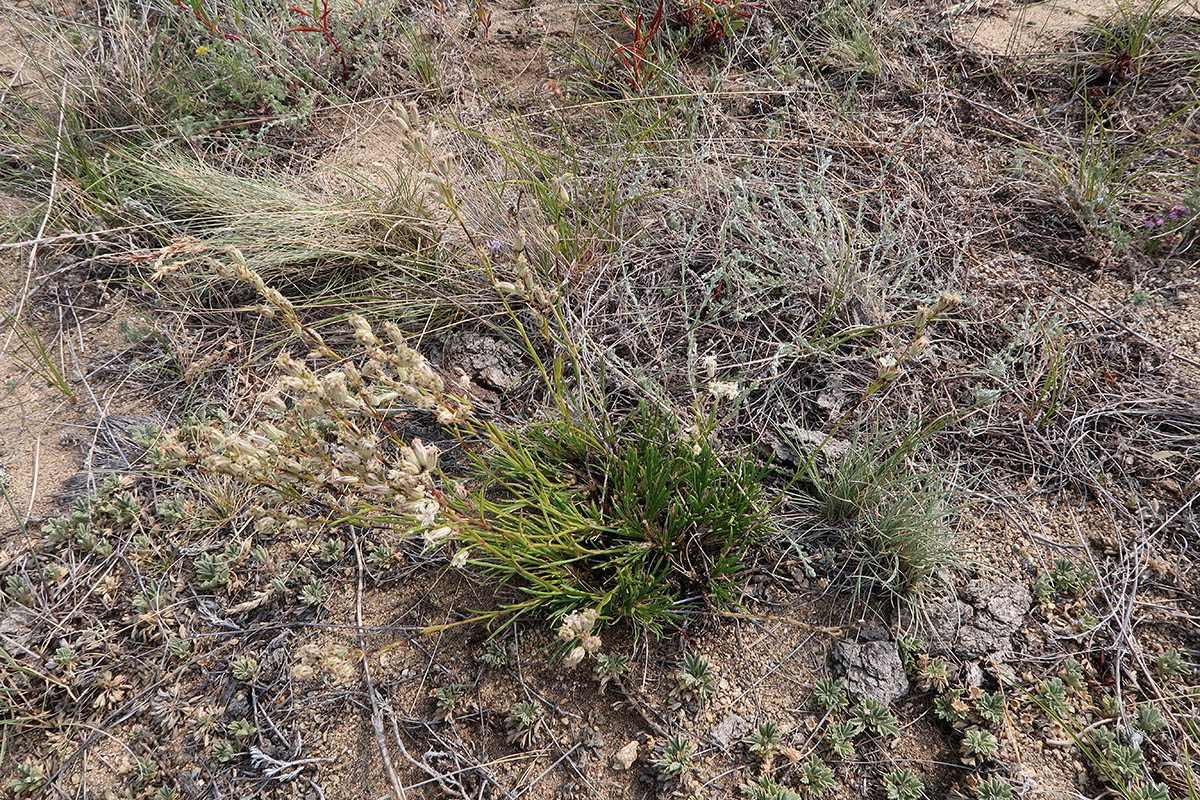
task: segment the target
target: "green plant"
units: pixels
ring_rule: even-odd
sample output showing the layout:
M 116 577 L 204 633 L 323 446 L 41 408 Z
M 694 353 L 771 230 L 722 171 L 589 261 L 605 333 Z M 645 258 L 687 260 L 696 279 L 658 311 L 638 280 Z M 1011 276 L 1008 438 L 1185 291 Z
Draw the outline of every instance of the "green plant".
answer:
M 231 720 L 226 726 L 226 732 L 236 740 L 242 740 L 249 739 L 256 731 L 256 727 L 247 720 L 243 718 Z
M 487 647 L 479 657 L 481 662 L 490 667 L 498 669 L 506 665 L 507 661 L 507 655 L 503 647 L 497 642 L 493 641 L 488 643 Z
M 1036 692 L 1036 699 L 1046 712 L 1052 717 L 1059 719 L 1070 713 L 1070 707 L 1067 701 L 1067 689 L 1061 678 L 1053 677 L 1041 681 Z
M 849 702 L 844 679 L 825 676 L 816 680 L 814 684 L 814 700 L 819 708 L 827 712 L 839 711 L 845 708 Z
M 830 724 L 826 729 L 825 740 L 831 751 L 837 758 L 843 761 L 853 759 L 856 753 L 854 743 L 855 738 L 863 733 L 864 725 L 860 720 L 851 719 Z
M 977 800 L 1012 800 L 1013 790 L 1009 782 L 997 777 L 989 777 L 979 782 L 974 788 L 974 793 Z
M 862 697 L 859 706 L 853 711 L 853 718 L 861 722 L 865 730 L 881 738 L 893 738 L 899 735 L 899 721 L 893 713 L 883 704 L 871 697 Z
M 991 693 L 981 693 L 975 700 L 974 705 L 976 713 L 988 724 L 997 725 L 1004 721 L 1006 704 L 1005 696 L 1002 689 Z
M 1185 661 L 1176 648 L 1172 647 L 1160 654 L 1156 660 L 1156 667 L 1159 673 L 1166 677 L 1177 676 L 1183 676 L 1191 674 L 1192 670 L 1189 664 Z
M 458 536 L 470 546 L 472 566 L 520 591 L 525 599 L 506 603 L 486 617 L 511 619 L 534 610 L 555 619 L 580 608 L 596 609 L 608 620 L 628 619 L 653 635 L 680 621 L 687 608 L 685 598 L 699 595 L 718 608 L 732 607 L 752 547 L 765 538 L 770 526 L 764 514 L 760 468 L 744 458 L 719 455 L 706 437 L 683 437 L 668 416 L 645 406 L 616 429 L 563 416 L 519 429 L 466 425 L 491 447 L 476 459 L 478 487 L 471 495 L 448 498 L 458 516 Z
M 1153 733 L 1166 728 L 1168 724 L 1162 713 L 1156 705 L 1152 703 L 1144 703 L 1138 707 L 1137 711 L 1136 720 L 1137 727 L 1141 730 L 1147 733 Z
M 450 684 L 433 689 L 432 695 L 439 718 L 443 720 L 453 717 L 457 707 L 465 695 L 465 687 L 458 684 Z
M 1088 747 L 1084 750 L 1090 749 L 1096 752 L 1105 752 L 1116 743 L 1116 736 L 1112 729 L 1106 726 L 1101 726 L 1086 732 L 1086 735 L 1082 738 Z
M 665 785 L 673 785 L 690 774 L 695 769 L 692 760 L 695 750 L 695 744 L 680 733 L 669 737 L 661 745 L 652 765 L 659 783 Z
M 966 720 L 970 711 L 970 707 L 964 699 L 965 691 L 961 689 L 950 689 L 935 698 L 934 705 L 935 714 L 939 719 L 953 724 Z
M 194 565 L 201 587 L 208 589 L 227 586 L 231 576 L 229 564 L 222 557 L 211 554 L 205 552 L 195 561 Z
M 185 659 L 191 654 L 192 643 L 191 639 L 170 638 L 167 642 L 166 648 L 169 655 L 173 658 L 179 660 Z
M 211 756 L 213 760 L 223 764 L 232 760 L 235 756 L 237 751 L 230 741 L 222 739 L 214 743 L 211 749 Z
M 1047 604 L 1052 600 L 1055 590 L 1054 582 L 1048 574 L 1044 572 L 1039 572 L 1034 581 L 1032 588 L 1032 594 L 1034 598 L 1040 604 Z
M 679 697 L 689 700 L 696 700 L 702 702 L 715 692 L 717 683 L 716 674 L 707 659 L 697 653 L 685 652 L 675 674 L 675 692 Z
M 916 636 L 912 634 L 903 634 L 897 638 L 897 644 L 903 665 L 906 671 L 911 672 L 916 666 L 916 658 L 925 651 L 925 644 Z
M 10 575 L 5 578 L 4 593 L 9 599 L 19 604 L 27 606 L 32 605 L 33 597 L 32 587 L 28 581 L 22 576 L 18 575 Z
M 1081 595 L 1084 590 L 1094 582 L 1094 577 L 1090 571 L 1086 572 L 1073 561 L 1063 558 L 1058 558 L 1053 561 L 1049 574 L 1051 580 L 1057 592 L 1077 597 Z
M 967 730 L 964 736 L 961 747 L 964 763 L 973 764 L 980 759 L 992 759 L 999 751 L 999 741 L 991 732 L 977 728 Z
M 1106 755 L 1108 765 L 1115 776 L 1119 779 L 1127 781 L 1139 780 L 1144 776 L 1146 768 L 1145 758 L 1140 749 L 1136 747 L 1113 743 L 1107 748 Z
M 318 555 L 318 559 L 324 563 L 329 564 L 333 563 L 341 559 L 344 554 L 344 541 L 339 537 L 332 537 L 327 539 L 323 542 Z
M 306 605 L 313 607 L 317 607 L 322 605 L 328 600 L 329 594 L 328 590 L 323 583 L 314 577 L 307 582 L 301 589 L 301 601 Z
M 15 776 L 5 784 L 16 796 L 35 793 L 45 782 L 45 774 L 42 766 L 28 758 L 17 765 Z
M 139 784 L 144 784 L 152 778 L 157 771 L 157 764 L 150 755 L 136 756 L 133 763 L 132 774 L 135 782 Z
M 1083 692 L 1086 686 L 1084 669 L 1082 663 L 1072 656 L 1068 656 L 1065 660 L 1062 667 L 1062 677 L 1064 684 L 1076 692 L 1079 693 Z
M 741 785 L 740 789 L 745 800 L 802 800 L 802 795 L 777 783 L 769 775 L 765 774 L 755 780 Z
M 766 721 L 759 724 L 742 740 L 748 751 L 759 759 L 765 760 L 771 757 L 777 751 L 782 737 L 782 733 L 777 724 L 771 721 Z
M 374 545 L 367 556 L 367 562 L 377 570 L 384 570 L 388 568 L 395 562 L 397 554 L 394 548 L 389 545 L 381 544 Z
M 258 667 L 258 662 L 253 658 L 246 656 L 234 658 L 231 664 L 231 670 L 234 678 L 239 681 L 248 683 L 253 681 L 256 675 Z
M 593 671 L 599 682 L 600 693 L 604 692 L 609 682 L 624 673 L 628 667 L 629 657 L 624 655 L 607 653 L 599 653 L 596 657 L 596 663 Z
M 899 768 L 887 773 L 883 777 L 883 786 L 888 800 L 916 800 L 924 795 L 924 785 L 912 770 L 905 768 Z
M 523 749 L 528 749 L 533 743 L 536 737 L 536 724 L 542 718 L 543 710 L 540 704 L 532 701 L 518 703 L 506 717 L 507 739 L 509 744 L 514 744 Z
M 827 793 L 836 786 L 834 772 L 814 753 L 810 758 L 799 766 L 799 778 L 803 787 L 802 791 L 806 797 L 819 797 Z
M 1135 786 L 1130 793 L 1131 800 L 1170 800 L 1171 794 L 1166 784 L 1152 781 L 1146 781 Z M 1188 787 L 1189 797 L 1195 797 L 1197 786 L 1191 782 Z
M 53 658 L 56 669 L 63 672 L 70 673 L 76 665 L 78 660 L 78 653 L 73 647 L 67 646 L 59 646 L 55 651 Z
M 919 685 L 923 691 L 944 691 L 948 686 L 948 672 L 946 662 L 940 658 L 932 658 L 922 655 L 917 658 L 917 672 Z

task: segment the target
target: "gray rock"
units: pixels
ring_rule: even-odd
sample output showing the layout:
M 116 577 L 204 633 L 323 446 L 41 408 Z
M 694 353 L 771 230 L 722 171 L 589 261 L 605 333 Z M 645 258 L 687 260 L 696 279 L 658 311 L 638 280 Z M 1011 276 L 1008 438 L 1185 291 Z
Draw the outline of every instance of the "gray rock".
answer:
M 965 682 L 968 687 L 982 687 L 985 679 L 984 672 L 979 662 L 972 661 L 964 665 L 963 672 Z
M 724 749 L 728 749 L 747 734 L 750 728 L 750 723 L 736 714 L 729 714 L 711 730 L 710 737 Z
M 0 646 L 9 651 L 17 650 L 27 653 L 33 645 L 33 641 L 37 628 L 38 617 L 31 611 L 23 607 L 11 604 L 0 616 Z
M 941 655 L 948 655 L 964 660 L 977 660 L 989 655 L 1009 653 L 1012 649 L 1012 637 L 1022 624 L 1031 607 L 1032 599 L 1028 589 L 1017 583 L 1001 583 L 983 579 L 971 580 L 962 590 L 958 598 L 937 599 L 927 604 L 925 618 L 918 627 L 919 634 L 926 642 L 931 652 Z
M 871 641 L 862 643 L 842 642 L 835 646 L 833 653 L 834 660 L 845 678 L 848 689 L 855 697 L 870 697 L 882 703 L 890 703 L 906 694 L 910 688 L 896 642 L 890 641 Z

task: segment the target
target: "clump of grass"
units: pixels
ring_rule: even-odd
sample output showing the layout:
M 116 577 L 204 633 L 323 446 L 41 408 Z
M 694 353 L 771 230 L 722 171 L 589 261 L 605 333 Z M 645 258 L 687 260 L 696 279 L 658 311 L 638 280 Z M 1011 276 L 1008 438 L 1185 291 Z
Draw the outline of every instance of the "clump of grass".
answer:
M 298 24 L 293 11 L 282 4 L 228 0 L 191 0 L 138 11 L 122 3 L 97 9 L 82 37 L 73 19 L 13 10 L 27 30 L 26 42 L 51 48 L 60 61 L 55 67 L 71 85 L 68 106 L 101 130 L 136 130 L 188 136 L 193 144 L 267 153 L 274 147 L 284 148 L 303 136 L 321 108 L 359 96 L 388 91 L 396 85 L 396 72 L 382 63 L 386 31 L 393 23 L 391 2 L 345 3 L 317 15 L 313 25 Z
M 705 436 L 683 437 L 671 417 L 646 405 L 618 426 L 607 428 L 562 416 L 517 430 L 486 423 L 472 429 L 490 445 L 490 452 L 475 458 L 477 490 L 448 500 L 455 510 L 458 536 L 469 548 L 469 563 L 525 596 L 506 603 L 491 617 L 511 619 L 533 611 L 557 619 L 579 608 L 594 608 L 607 620 L 628 620 L 656 636 L 677 622 L 700 601 L 717 608 L 732 608 L 752 547 L 766 538 L 770 528 L 763 512 L 762 468 L 745 459 L 720 455 Z
M 879 434 L 859 437 L 825 473 L 810 469 L 814 505 L 824 519 L 837 525 L 849 550 L 846 559 L 850 581 L 857 594 L 878 589 L 897 599 L 913 599 L 928 587 L 928 579 L 939 570 L 955 568 L 961 561 L 960 551 L 949 529 L 956 505 L 949 477 L 936 472 L 922 474 L 910 468 L 906 458 L 920 442 L 920 434 L 911 434 L 889 449 L 887 438 Z

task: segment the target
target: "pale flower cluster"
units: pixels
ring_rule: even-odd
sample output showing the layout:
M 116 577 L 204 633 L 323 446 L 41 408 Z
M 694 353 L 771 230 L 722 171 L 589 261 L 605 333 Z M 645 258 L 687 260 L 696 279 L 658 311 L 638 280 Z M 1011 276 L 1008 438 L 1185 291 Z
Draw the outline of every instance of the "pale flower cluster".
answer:
M 740 388 L 737 382 L 712 380 L 708 386 L 708 390 L 713 397 L 720 400 L 734 401 L 740 393 Z
M 436 415 L 445 424 L 460 418 L 471 411 L 467 404 L 445 393 L 443 381 L 419 352 L 408 345 L 400 329 L 389 321 L 382 325 L 382 337 L 358 314 L 348 318 L 360 357 L 340 359 L 339 369 L 317 372 L 310 363 L 281 352 L 276 361 L 277 383 L 262 395 L 266 405 L 276 412 L 271 419 L 260 418 L 243 430 L 209 422 L 195 427 L 192 434 L 201 446 L 200 466 L 270 490 L 285 500 L 317 502 L 343 512 L 367 510 L 411 516 L 422 527 L 433 527 L 440 507 L 431 495 L 431 474 L 437 467 L 438 450 L 417 439 L 404 443 L 388 424 L 395 410 L 420 409 Z M 336 358 L 318 334 L 302 326 L 289 302 L 234 254 L 232 274 L 253 285 L 273 308 L 304 338 L 314 345 L 315 355 Z
M 703 358 L 700 363 L 704 370 L 705 376 L 708 382 L 707 386 L 709 394 L 719 401 L 735 401 L 742 390 L 736 381 L 724 381 L 716 379 L 718 365 L 716 357 L 711 354 Z
M 572 612 L 564 616 L 562 623 L 557 633 L 559 639 L 575 644 L 564 659 L 565 666 L 574 667 L 583 661 L 586 656 L 598 653 L 602 644 L 600 637 L 593 631 L 599 618 L 599 612 L 595 609 L 587 609 L 582 611 Z

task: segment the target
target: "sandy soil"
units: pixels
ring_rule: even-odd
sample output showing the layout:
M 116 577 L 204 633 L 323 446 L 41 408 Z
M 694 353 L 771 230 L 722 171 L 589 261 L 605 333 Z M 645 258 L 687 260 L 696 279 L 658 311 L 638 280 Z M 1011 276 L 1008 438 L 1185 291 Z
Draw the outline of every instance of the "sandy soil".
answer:
M 1106 17 L 1124 8 L 1134 13 L 1152 4 L 1152 0 L 1072 0 L 1026 3 L 1003 0 L 966 0 L 951 6 L 947 13 L 955 17 L 954 30 L 957 39 L 997 54 L 1008 55 L 1043 53 L 1054 56 L 1058 50 L 1054 42 L 1065 34 L 1082 29 L 1089 23 Z M 1197 0 L 1175 0 L 1166 4 L 1170 7 L 1178 6 L 1181 14 L 1198 9 Z

